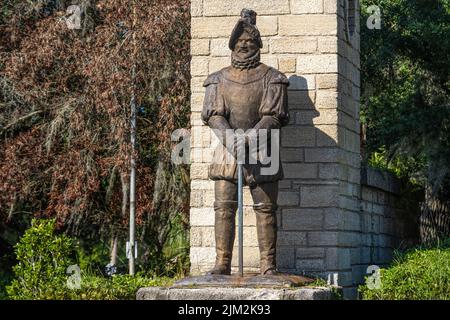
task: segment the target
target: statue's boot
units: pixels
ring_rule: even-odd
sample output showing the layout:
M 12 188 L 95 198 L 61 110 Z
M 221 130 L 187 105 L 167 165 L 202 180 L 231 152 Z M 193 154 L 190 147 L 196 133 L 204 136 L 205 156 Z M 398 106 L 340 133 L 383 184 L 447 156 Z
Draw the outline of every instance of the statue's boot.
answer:
M 237 206 L 237 201 L 214 201 L 215 217 L 215 231 L 216 253 L 215 267 L 207 273 L 210 275 L 230 275 L 231 271 L 231 266 L 232 252 L 235 236 L 235 217 Z
M 277 274 L 276 265 L 276 249 L 277 233 L 276 210 L 277 206 L 269 203 L 262 203 L 254 205 L 254 210 L 256 214 L 257 232 L 260 254 L 260 273 L 263 275 L 273 275 Z

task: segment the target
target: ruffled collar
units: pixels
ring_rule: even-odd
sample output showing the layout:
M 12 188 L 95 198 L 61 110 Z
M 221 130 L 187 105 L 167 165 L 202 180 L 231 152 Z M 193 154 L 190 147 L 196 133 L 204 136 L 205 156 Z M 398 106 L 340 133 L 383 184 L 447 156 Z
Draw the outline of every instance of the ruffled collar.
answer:
M 237 54 L 233 51 L 231 55 L 231 61 L 232 65 L 234 68 L 243 70 L 256 68 L 257 67 L 261 64 L 260 59 L 260 50 L 258 50 L 254 55 L 246 59 L 242 60 L 238 58 Z
M 238 69 L 231 66 L 225 68 L 220 71 L 224 79 L 236 83 L 243 84 L 243 85 L 255 82 L 260 80 L 265 77 L 270 69 L 271 68 L 262 63 L 260 63 L 257 67 L 249 69 Z

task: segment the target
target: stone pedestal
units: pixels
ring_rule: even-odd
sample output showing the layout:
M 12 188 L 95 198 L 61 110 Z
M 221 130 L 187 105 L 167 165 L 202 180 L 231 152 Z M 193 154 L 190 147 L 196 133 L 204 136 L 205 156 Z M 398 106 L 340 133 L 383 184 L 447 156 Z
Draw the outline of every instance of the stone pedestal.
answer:
M 260 288 L 220 288 L 214 287 L 192 288 L 174 288 L 150 287 L 148 288 L 141 288 L 137 293 L 137 300 L 330 300 L 334 297 L 330 288 L 302 288 L 282 289 Z
M 329 300 L 333 298 L 333 293 L 330 288 L 314 287 L 308 287 L 308 284 L 312 283 L 314 279 L 293 275 L 281 274 L 273 276 L 251 275 L 245 275 L 245 277 L 220 275 L 212 275 L 188 277 L 178 281 L 171 287 L 157 287 L 141 288 L 137 293 L 137 300 Z
M 188 277 L 178 281 L 173 286 L 173 288 L 184 288 L 201 287 L 242 288 L 293 288 L 305 286 L 313 282 L 313 279 L 295 275 L 280 274 L 278 275 L 244 275 L 243 277 L 232 275 L 231 276 L 225 275 L 211 275 Z

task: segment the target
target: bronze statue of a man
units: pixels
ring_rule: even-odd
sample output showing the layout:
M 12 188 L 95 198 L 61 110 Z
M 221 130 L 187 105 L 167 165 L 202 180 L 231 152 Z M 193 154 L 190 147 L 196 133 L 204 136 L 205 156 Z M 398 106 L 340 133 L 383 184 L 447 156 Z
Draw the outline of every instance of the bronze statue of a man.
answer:
M 205 99 L 202 115 L 202 121 L 212 128 L 222 142 L 219 148 L 227 148 L 225 141 L 225 131 L 240 129 L 247 131 L 248 129 L 265 130 L 278 129 L 287 124 L 289 120 L 287 101 L 287 89 L 289 82 L 284 74 L 260 62 L 260 50 L 263 46 L 260 34 L 256 26 L 256 12 L 244 9 L 231 35 L 228 46 L 232 51 L 230 66 L 208 76 L 204 84 L 206 88 Z M 253 207 L 256 214 L 257 231 L 260 254 L 260 272 L 264 275 L 276 274 L 276 251 L 277 229 L 276 216 L 278 189 L 278 182 L 283 176 L 281 163 L 274 174 L 267 175 L 261 174 L 261 168 L 267 165 L 259 161 L 255 164 L 247 163 L 248 156 L 243 167 L 244 183 L 249 186 L 254 203 Z M 226 152 L 216 152 L 213 163 L 209 166 L 209 178 L 215 181 L 215 226 L 216 258 L 215 267 L 208 273 L 230 275 L 232 252 L 235 235 L 235 217 L 237 206 L 237 164 L 218 160 L 216 154 L 226 155 Z M 246 149 L 249 142 L 246 138 Z M 266 143 L 270 146 L 270 140 Z

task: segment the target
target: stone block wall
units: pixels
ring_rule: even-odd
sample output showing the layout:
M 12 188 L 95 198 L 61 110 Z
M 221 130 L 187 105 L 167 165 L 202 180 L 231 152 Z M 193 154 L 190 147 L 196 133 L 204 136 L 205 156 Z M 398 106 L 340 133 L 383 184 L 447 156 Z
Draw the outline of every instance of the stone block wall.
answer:
M 298 273 L 323 270 L 336 263 L 332 260 L 339 254 L 335 249 L 340 230 L 335 227 L 340 201 L 341 183 L 343 179 L 340 156 L 339 122 L 344 121 L 353 128 L 359 128 L 358 119 L 349 117 L 341 120 L 339 105 L 339 89 L 341 77 L 339 73 L 339 15 L 337 2 L 326 0 L 203 0 L 194 0 L 191 5 L 192 20 L 191 33 L 192 114 L 191 119 L 192 130 L 191 151 L 191 273 L 202 273 L 214 264 L 214 214 L 212 206 L 214 201 L 213 182 L 207 180 L 207 167 L 212 155 L 211 143 L 214 139 L 208 128 L 202 125 L 200 118 L 204 92 L 202 84 L 207 75 L 230 65 L 230 52 L 228 48 L 228 39 L 243 7 L 258 11 L 257 25 L 263 38 L 262 62 L 284 72 L 290 79 L 289 95 L 291 123 L 282 130 L 282 160 L 286 178 L 280 184 L 278 223 L 279 227 L 278 265 L 281 270 Z M 245 205 L 244 237 L 245 255 L 244 260 L 246 271 L 258 271 L 259 255 L 256 238 L 255 220 L 249 190 L 244 190 Z
M 356 285 L 361 282 L 369 264 L 387 261 L 394 244 L 387 235 L 392 231 L 390 213 L 393 209 L 389 203 L 380 202 L 395 196 L 369 184 L 361 184 L 360 129 L 359 121 L 360 101 L 360 39 L 359 2 L 350 0 L 192 0 L 191 5 L 192 20 L 191 29 L 191 92 L 191 221 L 191 274 L 203 273 L 214 265 L 215 254 L 214 241 L 214 183 L 207 178 L 208 165 L 211 160 L 215 138 L 208 127 L 203 125 L 200 118 L 205 90 L 202 85 L 208 74 L 230 65 L 229 37 L 243 7 L 258 12 L 257 24 L 263 39 L 262 62 L 284 72 L 290 80 L 289 98 L 290 124 L 282 129 L 281 158 L 286 178 L 279 182 L 278 239 L 277 255 L 279 271 L 301 274 L 318 275 L 344 288 L 344 297 L 356 297 Z M 244 272 L 253 272 L 259 269 L 259 254 L 252 201 L 249 190 L 244 189 Z M 233 260 L 234 271 L 237 266 L 237 259 Z M 233 257 L 238 258 L 236 249 Z
M 364 235 L 360 250 L 361 257 L 360 262 L 360 267 L 366 270 L 368 265 L 386 266 L 392 259 L 394 250 L 400 248 L 406 248 L 419 243 L 419 237 L 418 210 L 413 210 L 419 208 L 419 199 L 408 199 L 400 193 L 399 181 L 387 172 L 371 168 L 363 168 L 361 183 L 362 187 L 361 200 L 361 231 Z

